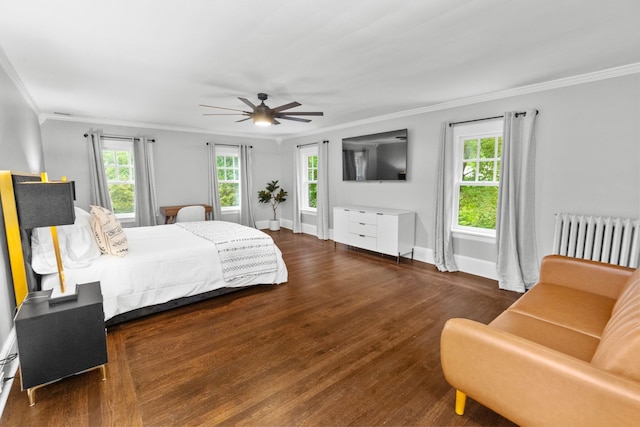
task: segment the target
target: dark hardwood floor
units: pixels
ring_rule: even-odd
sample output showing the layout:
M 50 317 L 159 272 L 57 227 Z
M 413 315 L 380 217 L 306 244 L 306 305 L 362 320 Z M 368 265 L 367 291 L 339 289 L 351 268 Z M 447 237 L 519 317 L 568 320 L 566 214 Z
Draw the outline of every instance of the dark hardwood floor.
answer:
M 445 321 L 452 317 L 465 317 L 488 323 L 518 298 L 519 294 L 498 290 L 496 282 L 461 273 L 441 274 L 431 265 L 405 259 L 397 266 L 394 259 L 358 250 L 285 230 L 271 233 L 283 253 L 289 272 L 288 284 L 247 289 L 109 328 L 107 337 L 109 359 L 107 381 L 100 381 L 98 370 L 77 375 L 37 390 L 35 406 L 29 407 L 26 392 L 21 392 L 19 381 L 14 381 L 0 426 L 142 426 L 233 425 L 277 426 L 413 425 L 444 426 L 513 425 L 508 421 L 469 398 L 465 416 L 454 414 L 454 391 L 446 382 L 441 371 L 439 353 L 440 334 Z

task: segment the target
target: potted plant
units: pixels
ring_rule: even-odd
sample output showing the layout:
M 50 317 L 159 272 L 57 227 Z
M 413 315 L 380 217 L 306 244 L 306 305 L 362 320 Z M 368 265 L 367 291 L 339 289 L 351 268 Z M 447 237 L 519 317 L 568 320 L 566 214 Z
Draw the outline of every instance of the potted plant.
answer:
M 273 210 L 273 219 L 269 223 L 269 230 L 276 231 L 280 229 L 280 224 L 277 218 L 277 208 L 279 204 L 286 201 L 288 193 L 278 185 L 278 181 L 276 180 L 267 183 L 266 189 L 258 192 L 259 199 L 259 203 L 270 204 Z

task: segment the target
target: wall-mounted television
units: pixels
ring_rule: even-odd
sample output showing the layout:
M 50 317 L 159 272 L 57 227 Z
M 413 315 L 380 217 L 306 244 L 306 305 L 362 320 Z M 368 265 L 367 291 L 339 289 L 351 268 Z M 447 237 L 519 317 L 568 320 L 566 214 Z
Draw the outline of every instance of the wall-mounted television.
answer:
M 407 171 L 407 128 L 388 132 L 344 138 L 342 142 L 343 181 L 406 181 Z

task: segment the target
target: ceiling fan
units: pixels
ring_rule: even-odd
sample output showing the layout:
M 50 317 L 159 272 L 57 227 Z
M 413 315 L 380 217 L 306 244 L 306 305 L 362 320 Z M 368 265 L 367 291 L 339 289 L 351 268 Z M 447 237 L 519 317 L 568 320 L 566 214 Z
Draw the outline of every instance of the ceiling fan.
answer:
M 261 126 L 280 125 L 278 119 L 295 121 L 308 123 L 312 120 L 292 116 L 323 116 L 323 112 L 282 112 L 301 105 L 301 104 L 295 101 L 275 108 L 270 108 L 263 102 L 267 100 L 268 95 L 264 93 L 258 93 L 258 99 L 262 102 L 257 106 L 245 98 L 237 97 L 248 106 L 251 107 L 252 111 L 247 111 L 235 109 L 202 104 L 199 106 L 233 111 L 237 111 L 240 113 L 205 113 L 204 116 L 213 115 L 238 115 L 249 116 L 236 122 L 242 122 L 253 118 L 254 124 Z

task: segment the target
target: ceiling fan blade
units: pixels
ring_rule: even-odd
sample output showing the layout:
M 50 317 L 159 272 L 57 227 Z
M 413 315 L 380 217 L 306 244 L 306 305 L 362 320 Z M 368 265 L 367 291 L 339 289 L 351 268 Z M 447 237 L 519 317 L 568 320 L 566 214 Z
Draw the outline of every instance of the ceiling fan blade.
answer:
M 323 116 L 323 112 L 287 112 L 281 114 L 292 115 L 304 115 L 319 116 Z
M 307 123 L 312 121 L 310 119 L 306 119 L 294 117 L 290 117 L 282 115 L 283 116 L 278 116 L 279 119 L 291 120 L 294 121 L 303 122 Z
M 280 122 L 275 119 L 272 119 L 272 123 L 273 125 L 277 125 L 281 124 Z
M 272 109 L 272 111 L 277 112 L 296 107 L 302 105 L 299 103 L 294 101 L 294 102 L 289 103 Z
M 203 113 L 203 116 L 211 116 L 226 115 L 224 116 L 231 115 L 243 115 L 245 114 L 235 113 Z
M 245 104 L 249 106 L 254 110 L 256 109 L 256 106 L 248 100 L 246 98 L 238 97 L 238 99 L 245 103 Z
M 226 110 L 236 111 L 245 112 L 242 110 L 234 109 L 230 108 L 220 107 L 203 104 L 199 104 L 199 106 L 211 108 L 223 109 Z
M 238 120 L 235 122 L 242 122 L 250 119 L 253 117 L 247 117 L 247 118 Z

